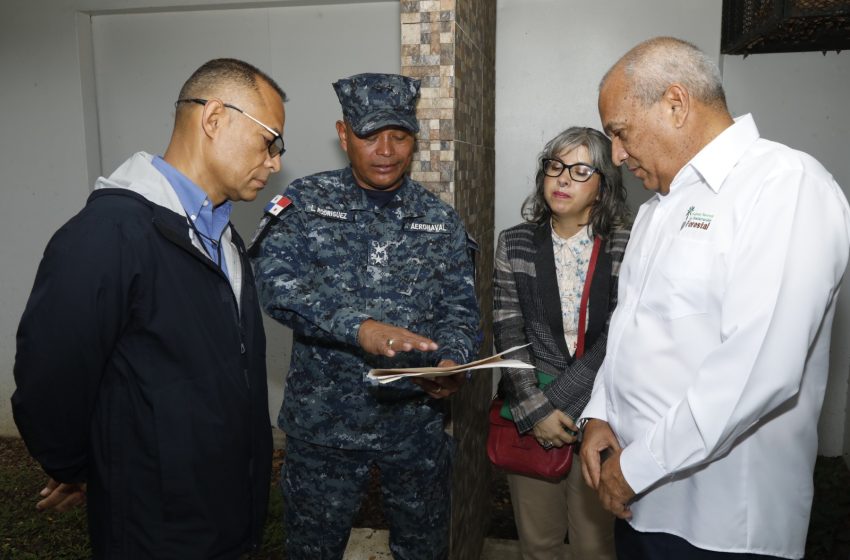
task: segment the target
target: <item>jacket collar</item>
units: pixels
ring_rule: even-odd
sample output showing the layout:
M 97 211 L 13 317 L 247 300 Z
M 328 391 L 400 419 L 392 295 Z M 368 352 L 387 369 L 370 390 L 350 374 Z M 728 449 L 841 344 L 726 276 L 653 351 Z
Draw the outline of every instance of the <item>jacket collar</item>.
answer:
M 548 219 L 543 224 L 539 225 L 534 232 L 533 242 L 536 249 L 534 263 L 536 274 L 537 287 L 542 301 L 547 303 L 544 306 L 545 320 L 562 355 L 567 356 L 572 355 L 566 344 L 560 302 L 560 295 L 557 281 L 551 225 Z
M 185 248 L 185 242 L 194 247 L 192 255 L 201 255 L 205 260 L 205 265 L 214 267 L 222 276 L 226 277 L 220 269 L 201 252 L 199 239 L 192 240 L 192 236 L 185 210 L 178 196 L 166 177 L 152 164 L 153 155 L 145 152 L 138 152 L 129 158 L 107 178 L 101 177 L 95 182 L 95 193 L 101 190 L 119 189 L 130 195 L 140 197 L 154 206 L 155 222 L 159 231 L 165 235 L 164 227 L 173 230 L 165 237 Z M 232 255 L 228 259 L 228 269 L 234 274 L 234 267 L 240 267 L 240 271 L 244 269 L 244 249 L 234 227 L 225 227 L 222 241 L 232 247 L 226 251 Z
M 574 357 L 567 347 L 563 327 L 562 312 L 554 258 L 554 250 L 550 221 L 546 220 L 543 224 L 538 225 L 534 232 L 533 239 L 535 250 L 534 262 L 537 285 L 541 300 L 547 304 L 544 306 L 545 320 L 562 355 Z M 588 301 L 589 317 L 585 339 L 585 349 L 590 348 L 602 332 L 607 321 L 610 295 L 610 286 L 612 267 L 612 257 L 606 249 L 604 243 L 598 254 L 595 273 L 591 281 L 591 290 Z

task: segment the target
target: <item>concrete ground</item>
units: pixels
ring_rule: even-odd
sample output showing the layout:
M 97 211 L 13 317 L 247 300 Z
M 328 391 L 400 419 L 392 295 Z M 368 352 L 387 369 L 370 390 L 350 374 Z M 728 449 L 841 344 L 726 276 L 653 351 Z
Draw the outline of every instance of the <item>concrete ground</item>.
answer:
M 378 530 L 363 528 L 354 528 L 352 532 L 343 560 L 393 560 L 388 548 L 388 532 L 384 530 Z M 513 540 L 491 539 L 487 538 L 485 542 L 480 560 L 521 560 L 518 541 Z

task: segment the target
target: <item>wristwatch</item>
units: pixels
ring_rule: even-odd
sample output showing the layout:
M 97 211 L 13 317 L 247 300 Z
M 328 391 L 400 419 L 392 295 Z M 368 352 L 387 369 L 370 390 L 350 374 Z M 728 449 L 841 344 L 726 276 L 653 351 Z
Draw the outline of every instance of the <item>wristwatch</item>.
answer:
M 576 425 L 580 433 L 583 433 L 584 429 L 590 418 L 586 417 L 582 417 L 577 420 Z

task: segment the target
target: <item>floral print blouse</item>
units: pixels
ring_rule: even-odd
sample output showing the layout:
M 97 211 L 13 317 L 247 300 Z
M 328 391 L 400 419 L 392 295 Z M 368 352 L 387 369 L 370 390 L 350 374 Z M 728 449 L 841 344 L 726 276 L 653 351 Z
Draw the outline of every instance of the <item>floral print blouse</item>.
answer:
M 563 329 L 567 345 L 573 355 L 575 354 L 578 336 L 579 311 L 582 294 L 590 260 L 592 255 L 593 241 L 589 234 L 588 228 L 582 228 L 574 235 L 567 239 L 560 237 L 552 226 L 552 236 L 557 282 L 559 290 Z

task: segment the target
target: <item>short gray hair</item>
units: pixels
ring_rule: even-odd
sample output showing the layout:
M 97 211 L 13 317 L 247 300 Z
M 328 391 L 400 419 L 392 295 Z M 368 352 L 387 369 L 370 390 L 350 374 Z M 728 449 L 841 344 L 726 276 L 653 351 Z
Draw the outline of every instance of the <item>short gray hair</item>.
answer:
M 632 48 L 606 73 L 600 84 L 600 90 L 614 71 L 621 69 L 631 85 L 631 96 L 645 107 L 649 106 L 660 100 L 666 89 L 673 83 L 679 83 L 686 87 L 691 96 L 704 104 L 725 109 L 726 101 L 719 68 L 713 60 L 692 43 L 674 37 L 657 37 L 645 41 Z

